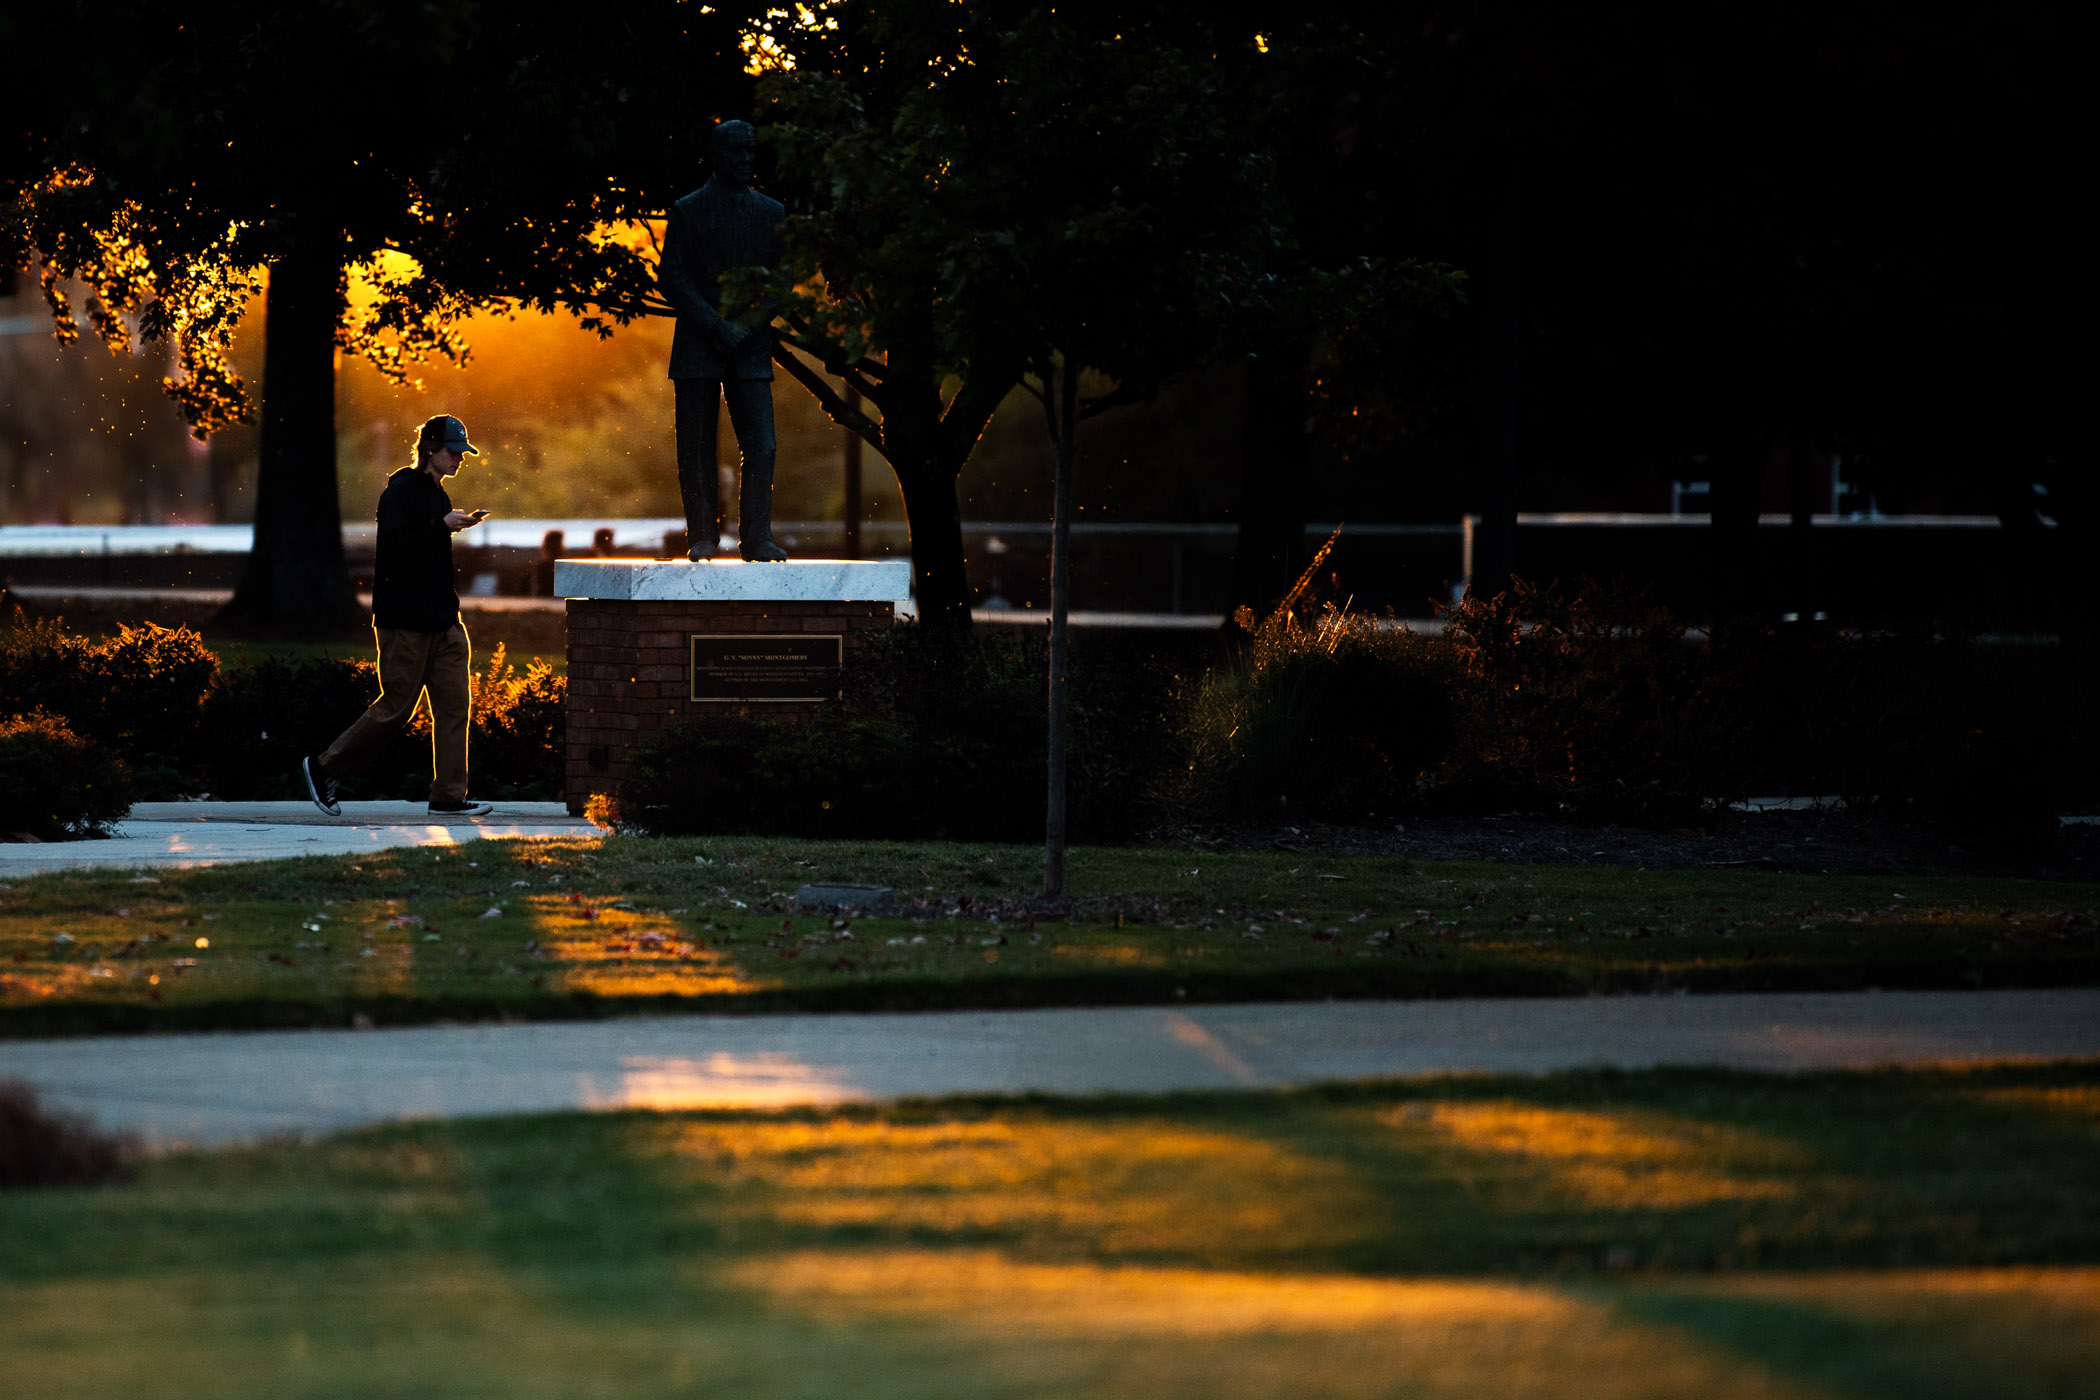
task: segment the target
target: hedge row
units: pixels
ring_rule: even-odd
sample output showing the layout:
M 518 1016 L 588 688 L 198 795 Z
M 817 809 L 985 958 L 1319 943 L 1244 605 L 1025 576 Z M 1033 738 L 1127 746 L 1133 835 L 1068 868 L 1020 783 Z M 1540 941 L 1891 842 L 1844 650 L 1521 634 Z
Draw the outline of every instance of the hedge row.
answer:
M 118 756 L 129 769 L 132 790 L 141 801 L 207 794 L 227 801 L 305 797 L 295 769 L 299 759 L 324 747 L 378 695 L 375 663 L 360 660 L 268 661 L 227 671 L 195 632 L 144 625 L 101 641 L 70 635 L 56 621 L 28 622 L 19 612 L 0 634 L 0 717 L 40 713 L 62 719 L 72 733 Z M 483 797 L 552 799 L 561 796 L 564 682 L 542 661 L 519 673 L 499 646 L 475 680 L 475 707 L 471 739 L 475 794 Z M 422 798 L 428 793 L 430 766 L 428 712 L 420 709 L 403 734 L 342 790 L 345 798 Z
M 1382 821 L 1416 811 L 1539 811 L 1676 826 L 1729 799 L 1762 794 L 1836 794 L 2017 846 L 2047 838 L 2057 812 L 2100 793 L 2093 732 L 2100 697 L 2091 656 L 2059 646 L 1984 646 L 1957 636 L 1744 626 L 1707 636 L 1615 589 L 1518 589 L 1450 609 L 1440 638 L 1332 607 L 1246 619 L 1229 655 L 1215 638 L 1082 634 L 1074 643 L 1070 829 L 1076 840 L 1118 840 L 1184 824 L 1276 820 Z M 674 730 L 637 754 L 637 776 L 620 796 L 622 822 L 640 830 L 1030 840 L 1043 823 L 1045 648 L 1041 634 L 992 631 L 959 638 L 902 626 L 880 636 L 848 675 L 845 703 L 806 727 L 731 717 Z M 38 713 L 60 721 L 70 740 L 39 729 L 30 746 L 90 741 L 122 759 L 139 797 L 299 798 L 296 760 L 328 743 L 378 691 L 371 662 L 265 663 L 226 672 L 194 633 L 143 627 L 97 643 L 18 619 L 0 638 L 0 719 Z M 473 760 L 477 796 L 558 798 L 561 794 L 564 684 L 542 663 L 518 673 L 499 648 L 477 681 Z M 428 728 L 423 716 L 344 795 L 418 798 L 428 792 Z
M 2100 793 L 2091 659 L 2057 647 L 1984 646 L 1960 637 L 1749 626 L 1705 636 L 1634 596 L 1589 584 L 1576 591 L 1519 587 L 1495 599 L 1472 598 L 1447 612 L 1441 638 L 1329 606 L 1243 619 L 1234 656 L 1091 635 L 1075 639 L 1071 804 L 1075 840 L 1117 839 L 1181 826 L 1308 817 L 1339 822 L 1385 821 L 1414 812 L 1532 812 L 1675 826 L 1736 798 L 1769 794 L 1828 795 L 1942 822 L 1969 838 L 2030 847 L 2048 841 L 2060 810 Z M 619 811 L 622 824 L 652 832 L 756 831 L 815 835 L 1035 839 L 1043 828 L 1045 647 L 1039 634 L 941 638 L 906 628 L 886 636 L 851 682 L 846 706 L 802 729 L 733 719 L 673 731 L 643 750 Z

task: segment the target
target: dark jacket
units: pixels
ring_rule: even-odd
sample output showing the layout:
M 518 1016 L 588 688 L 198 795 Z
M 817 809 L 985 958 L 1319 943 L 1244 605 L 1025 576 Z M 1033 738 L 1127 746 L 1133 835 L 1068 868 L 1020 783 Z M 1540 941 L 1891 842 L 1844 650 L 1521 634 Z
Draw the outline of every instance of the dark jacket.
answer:
M 773 337 L 768 316 L 733 356 L 723 353 L 720 279 L 725 272 L 744 266 L 776 267 L 783 259 L 780 233 L 785 217 L 784 205 L 752 188 L 732 193 L 711 177 L 702 187 L 676 202 L 670 213 L 659 271 L 659 283 L 677 311 L 669 378 L 772 380 Z
M 444 519 L 453 508 L 447 493 L 424 469 L 405 466 L 391 475 L 378 503 L 376 558 L 373 593 L 374 620 L 378 627 L 436 633 L 446 631 L 460 620 L 452 551 L 452 533 Z

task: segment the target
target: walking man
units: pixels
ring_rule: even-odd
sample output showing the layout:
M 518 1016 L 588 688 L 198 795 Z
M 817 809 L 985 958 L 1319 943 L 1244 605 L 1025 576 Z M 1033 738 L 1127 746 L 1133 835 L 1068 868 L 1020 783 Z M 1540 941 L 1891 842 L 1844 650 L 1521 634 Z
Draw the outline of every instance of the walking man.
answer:
M 419 430 L 416 465 L 394 471 L 378 503 L 374 611 L 381 695 L 324 753 L 301 760 L 301 773 L 313 802 L 329 815 L 341 815 L 336 796 L 340 776 L 355 770 L 377 744 L 400 730 L 426 691 L 430 702 L 434 774 L 427 809 L 432 816 L 480 816 L 493 810 L 488 804 L 467 801 L 470 644 L 460 616 L 451 548 L 452 534 L 486 520 L 487 510 L 455 510 L 441 483 L 458 471 L 465 455 L 478 455 L 459 419 L 441 414 L 426 421 Z

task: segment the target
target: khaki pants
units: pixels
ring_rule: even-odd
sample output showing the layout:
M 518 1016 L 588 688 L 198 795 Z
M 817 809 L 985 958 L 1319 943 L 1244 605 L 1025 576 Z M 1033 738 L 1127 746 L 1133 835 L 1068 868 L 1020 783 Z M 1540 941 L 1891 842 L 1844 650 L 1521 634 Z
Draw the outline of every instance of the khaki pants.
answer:
M 320 757 L 321 769 L 335 776 L 357 768 L 377 743 L 397 733 L 413 713 L 420 696 L 427 690 L 430 701 L 434 774 L 429 801 L 463 801 L 467 790 L 470 707 L 470 643 L 464 626 L 456 623 L 442 634 L 376 627 L 381 693 L 379 697 Z

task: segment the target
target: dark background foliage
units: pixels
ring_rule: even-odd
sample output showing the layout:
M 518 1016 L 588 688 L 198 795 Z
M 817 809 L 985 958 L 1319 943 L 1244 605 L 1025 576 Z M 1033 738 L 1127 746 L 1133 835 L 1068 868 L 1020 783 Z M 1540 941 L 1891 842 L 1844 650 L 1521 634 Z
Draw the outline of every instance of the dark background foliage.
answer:
M 1929 630 L 1875 632 L 1741 624 L 1704 634 L 1625 591 L 1588 583 L 1576 589 L 1517 587 L 1492 599 L 1474 595 L 1445 615 L 1461 685 L 1465 738 L 1435 785 L 1434 801 L 1461 810 L 1557 810 L 1665 825 L 1694 820 L 1704 805 L 1758 795 L 1839 796 L 1856 805 L 1879 804 L 1889 815 L 1928 817 L 1967 837 L 2011 846 L 2047 841 L 2066 805 L 2100 793 L 2093 734 L 2094 675 L 2074 650 Z

